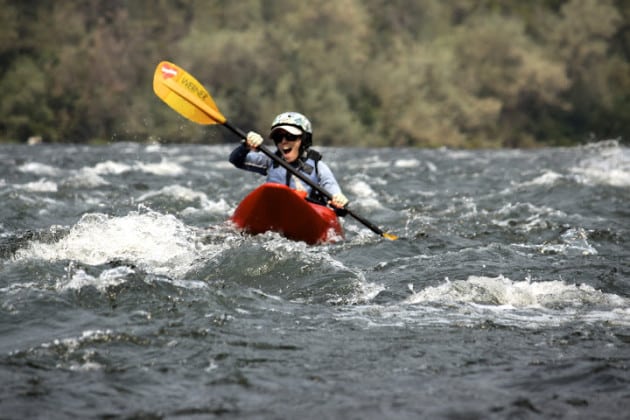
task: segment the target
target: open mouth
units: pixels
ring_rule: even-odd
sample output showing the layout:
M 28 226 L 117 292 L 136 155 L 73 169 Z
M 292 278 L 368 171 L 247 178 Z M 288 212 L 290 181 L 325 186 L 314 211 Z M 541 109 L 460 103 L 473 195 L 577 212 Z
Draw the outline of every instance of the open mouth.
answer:
M 281 151 L 285 156 L 289 154 L 293 149 L 293 147 L 289 145 L 287 146 L 281 147 Z

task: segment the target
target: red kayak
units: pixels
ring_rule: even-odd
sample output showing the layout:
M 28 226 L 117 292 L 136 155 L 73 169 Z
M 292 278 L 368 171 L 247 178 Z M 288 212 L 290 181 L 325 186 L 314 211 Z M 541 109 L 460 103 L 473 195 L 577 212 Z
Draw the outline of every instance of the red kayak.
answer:
M 278 232 L 290 240 L 303 241 L 311 245 L 320 243 L 329 242 L 343 237 L 343 231 L 336 214 L 331 208 L 310 202 L 299 192 L 281 184 L 265 183 L 246 196 L 236 209 L 231 219 L 238 227 L 252 234 L 257 234 L 272 231 Z

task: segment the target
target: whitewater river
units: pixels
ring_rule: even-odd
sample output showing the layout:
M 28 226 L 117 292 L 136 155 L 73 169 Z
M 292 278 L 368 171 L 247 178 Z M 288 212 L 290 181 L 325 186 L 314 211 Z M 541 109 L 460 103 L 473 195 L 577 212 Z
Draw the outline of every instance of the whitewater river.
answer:
M 239 233 L 227 221 L 241 199 L 264 178 L 235 169 L 226 161 L 232 146 L 168 146 L 122 143 L 105 146 L 0 146 L 0 419 L 69 418 L 399 419 L 477 419 L 530 418 L 603 419 L 627 418 L 630 407 L 630 150 L 611 140 L 582 147 L 528 151 L 465 151 L 405 149 L 320 149 L 338 178 L 355 212 L 401 238 L 397 241 L 384 240 L 350 217 L 344 219 L 345 242 L 310 247 L 270 233 L 253 237 Z

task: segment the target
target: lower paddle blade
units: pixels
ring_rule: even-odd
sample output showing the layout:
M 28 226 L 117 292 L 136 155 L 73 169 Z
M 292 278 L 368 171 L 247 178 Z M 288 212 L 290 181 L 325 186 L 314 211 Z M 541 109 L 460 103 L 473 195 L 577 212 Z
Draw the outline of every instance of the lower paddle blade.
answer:
M 383 233 L 382 236 L 383 237 L 390 240 L 394 241 L 398 239 L 398 236 L 395 235 L 390 233 Z
M 167 61 L 159 63 L 154 73 L 153 86 L 155 94 L 173 109 L 181 115 L 196 123 L 207 125 L 210 124 L 221 124 L 225 123 L 226 119 L 220 112 L 213 99 L 204 87 L 192 76 L 180 67 Z

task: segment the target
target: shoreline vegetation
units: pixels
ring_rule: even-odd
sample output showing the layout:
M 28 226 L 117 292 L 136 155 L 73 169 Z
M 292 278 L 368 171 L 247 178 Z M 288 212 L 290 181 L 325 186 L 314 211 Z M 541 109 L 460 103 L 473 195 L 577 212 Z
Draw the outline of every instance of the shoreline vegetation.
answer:
M 338 147 L 523 148 L 576 145 L 609 138 L 628 145 L 630 137 L 630 2 L 619 0 L 545 0 L 534 2 L 515 0 L 452 1 L 428 0 L 356 0 L 299 2 L 290 0 L 150 0 L 87 2 L 75 0 L 65 2 L 0 0 L 0 143 L 81 143 L 100 144 L 121 141 L 220 144 L 236 140 L 228 130 L 191 123 L 174 113 L 153 94 L 152 79 L 156 63 L 170 59 L 192 73 L 208 88 L 228 119 L 245 128 L 265 133 L 273 116 L 287 110 L 298 110 L 312 118 L 317 145 Z

